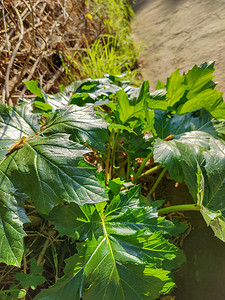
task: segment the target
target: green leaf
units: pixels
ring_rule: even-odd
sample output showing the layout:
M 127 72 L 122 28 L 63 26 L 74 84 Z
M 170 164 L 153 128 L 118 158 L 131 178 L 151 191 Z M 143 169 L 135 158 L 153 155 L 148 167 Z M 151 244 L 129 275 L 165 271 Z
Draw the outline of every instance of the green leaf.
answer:
M 72 139 L 77 142 L 82 144 L 87 143 L 87 144 L 103 153 L 105 152 L 105 143 L 108 138 L 107 126 L 108 124 L 101 118 L 96 115 L 93 108 L 93 104 L 87 104 L 86 106 L 80 107 L 75 105 L 71 105 L 64 109 L 57 110 L 46 120 L 45 129 L 43 132 L 46 136 L 47 135 L 57 132 L 58 133 L 65 133 L 72 134 Z
M 180 75 L 180 72 L 178 68 L 176 71 L 171 74 L 171 75 L 167 80 L 167 97 L 168 105 L 169 107 L 173 107 L 176 103 L 178 103 L 184 94 L 186 90 L 187 87 L 186 86 L 184 83 L 185 79 L 185 77 Z
M 52 110 L 51 104 L 50 106 L 48 103 L 46 103 L 39 101 L 35 101 L 33 105 L 35 107 L 43 111 L 44 111 L 48 112 Z
M 134 233 L 138 229 L 143 229 L 148 228 L 152 233 L 156 230 L 160 230 L 165 234 L 169 236 L 174 236 L 182 232 L 187 228 L 176 228 L 172 222 L 167 222 L 166 218 L 157 217 L 156 209 L 147 207 L 143 203 L 140 209 L 140 197 L 142 197 L 140 193 L 140 187 L 136 186 L 127 192 L 121 192 L 105 210 L 105 215 L 112 211 L 117 215 L 119 213 L 124 217 L 121 222 L 117 218 L 118 224 L 115 226 L 119 228 L 114 230 L 123 234 L 123 229 L 127 231 L 127 223 L 129 223 L 129 232 Z M 82 239 L 86 237 L 86 233 L 96 232 L 97 234 L 99 226 L 101 226 L 101 221 L 96 213 L 96 208 L 91 205 L 84 205 L 82 208 L 74 204 L 70 204 L 72 205 L 55 207 L 50 214 L 49 219 L 55 223 L 56 228 L 60 233 L 62 235 L 67 235 L 76 239 Z M 142 220 L 142 213 L 146 217 Z M 139 203 L 138 209 L 137 207 L 137 203 Z M 125 214 L 128 210 L 129 213 Z
M 93 166 L 86 163 L 82 165 L 83 155 L 89 151 L 87 148 L 73 141 L 69 140 L 69 135 L 65 134 L 53 134 L 48 137 L 36 136 L 27 140 L 22 148 L 8 156 L 5 161 L 8 165 L 7 175 L 9 176 L 18 188 L 30 196 L 36 207 L 39 212 L 46 214 L 57 204 L 63 201 L 75 202 L 81 205 L 88 203 L 93 203 L 106 200 L 106 196 L 103 188 L 100 184 L 95 175 L 96 170 Z
M 64 108 L 68 105 L 73 95 L 82 83 L 82 81 L 77 81 L 68 86 L 58 93 L 53 95 L 47 94 L 45 94 L 45 101 L 51 106 L 53 110 L 57 109 Z
M 18 286 L 14 285 L 11 285 L 10 288 L 11 289 L 5 290 L 0 291 L 1 299 L 4 300 L 9 300 L 20 299 L 26 296 L 27 292 L 25 289 L 20 289 L 16 287 Z M 10 295 L 7 294 L 11 293 L 10 294 Z
M 216 90 L 215 90 L 208 89 L 201 92 L 200 93 L 184 103 L 177 108 L 179 114 L 182 114 L 190 112 L 199 109 L 204 108 L 210 112 L 213 116 L 214 117 L 218 119 L 225 119 L 225 104 L 222 97 L 223 93 Z
M 145 129 L 146 131 L 150 131 L 154 136 L 157 136 L 157 134 L 155 130 L 155 112 L 154 110 L 150 110 L 147 108 L 146 108 L 145 112 L 146 122 L 147 120 L 147 125 Z
M 34 80 L 26 81 L 24 83 L 29 91 L 37 96 L 41 98 L 43 98 L 44 94 L 43 95 L 39 87 L 38 86 L 38 80 L 37 78 L 34 82 Z
M 212 136 L 218 137 L 218 134 L 214 125 L 218 123 L 208 112 L 204 111 L 195 112 L 180 116 L 176 115 L 171 115 L 166 112 L 156 111 L 155 114 L 156 121 L 155 122 L 155 127 L 157 134 L 161 139 L 156 139 L 153 149 L 154 159 L 168 169 L 171 176 L 174 180 L 181 182 L 184 180 L 186 172 L 191 172 L 190 169 L 193 164 L 196 164 L 196 161 L 202 152 L 210 149 L 210 142 Z M 172 139 L 168 141 L 161 140 L 171 135 L 174 135 Z M 195 178 L 196 170 L 194 170 L 191 177 Z M 189 167 L 187 166 L 188 162 L 191 163 Z M 185 171 L 183 170 L 185 165 Z
M 85 80 L 81 86 L 77 89 L 76 93 L 88 93 L 89 97 L 90 97 L 94 100 L 96 100 L 105 96 L 108 97 L 113 94 L 114 94 L 122 88 L 117 85 L 111 83 L 113 82 L 108 78 L 102 78 L 98 79 L 89 79 Z
M 30 264 L 30 272 L 29 274 L 21 273 L 17 273 L 15 274 L 15 278 L 20 282 L 23 288 L 26 288 L 31 287 L 33 290 L 36 289 L 37 285 L 39 285 L 45 282 L 46 281 L 45 277 L 41 276 L 40 274 L 41 274 L 43 270 L 43 266 L 38 266 L 36 260 L 33 258 L 32 257 Z
M 40 131 L 40 126 L 39 122 L 41 114 L 32 113 L 33 108 L 31 102 L 22 101 L 16 106 L 12 107 L 7 107 L 2 104 L 0 110 L 0 133 L 1 137 L 0 142 L 0 159 L 2 159 L 7 152 L 8 149 L 23 136 L 31 136 L 36 134 L 36 132 Z
M 116 93 L 118 101 L 118 108 L 117 108 L 119 116 L 119 120 L 120 120 L 122 124 L 125 124 L 130 117 L 134 116 L 136 111 L 136 107 L 131 105 L 128 99 L 128 95 L 123 91 L 125 90 L 121 90 Z
M 125 126 L 121 124 L 113 124 L 115 123 L 111 124 L 108 126 L 108 128 L 111 132 L 113 128 L 114 129 L 125 130 L 131 133 L 137 134 L 128 126 Z
M 213 230 L 216 236 L 225 242 L 225 206 L 224 202 L 225 184 L 225 142 L 219 138 L 217 130 L 223 122 L 216 121 L 208 112 L 203 110 L 181 116 L 173 115 L 160 111 L 156 111 L 156 118 L 155 127 L 159 137 L 164 138 L 170 134 L 174 134 L 173 139 L 168 141 L 157 139 L 154 144 L 154 157 L 155 161 L 159 162 L 167 168 L 172 178 L 180 182 L 185 181 L 196 204 L 200 206 L 200 210 L 206 222 Z
M 208 62 L 210 63 L 205 63 L 199 66 L 195 66 L 185 75 L 181 76 L 178 69 L 167 79 L 167 84 L 166 88 L 160 90 L 156 90 L 155 92 L 150 94 L 150 100 L 148 100 L 148 107 L 152 109 L 172 110 L 173 113 L 182 114 L 191 112 L 195 110 L 203 108 L 209 111 L 215 118 L 220 119 L 225 119 L 225 104 L 222 97 L 222 93 L 221 93 L 214 89 L 216 84 L 212 81 L 214 68 L 214 62 Z
M 1 164 L 0 175 L 0 246 L 0 262 L 4 262 L 9 265 L 14 265 L 19 267 L 22 259 L 23 251 L 23 238 L 25 235 L 23 228 L 23 223 L 30 222 L 28 218 L 25 213 L 23 206 L 23 202 L 26 198 L 25 194 L 21 194 L 16 190 L 6 174 L 8 166 L 5 162 Z
M 204 89 L 209 87 L 212 82 L 212 80 L 214 77 L 213 73 L 214 71 L 214 67 L 215 61 L 210 61 L 212 62 L 205 63 L 200 66 L 195 65 L 186 75 L 186 81 L 189 88 L 189 93 L 188 91 L 187 98 L 190 99 L 192 98 Z
M 129 97 L 129 95 L 124 91 L 126 90 L 121 90 L 117 91 L 116 95 L 117 97 L 117 104 L 113 103 L 106 104 L 114 111 L 118 122 L 119 123 L 124 125 L 128 123 L 132 118 L 141 116 L 142 114 L 144 117 L 144 106 L 145 100 L 146 102 L 149 97 L 149 84 L 146 80 L 140 88 L 137 95 L 135 92 L 132 96 L 134 97 Z
M 166 88 L 158 90 L 150 94 L 150 99 L 148 101 L 148 107 L 152 109 L 156 109 L 167 110 L 168 108 L 168 103 L 166 97 L 167 92 Z
M 74 82 L 59 93 L 52 95 L 46 94 L 45 97 L 46 102 L 52 106 L 54 110 L 57 109 L 62 108 L 68 105 L 73 104 L 79 105 L 83 106 L 85 103 L 94 102 L 101 98 L 106 97 L 108 98 L 110 95 L 115 93 L 122 88 L 116 85 L 112 84 L 111 80 L 107 78 L 102 78 L 100 79 L 86 79 L 79 81 Z M 82 101 L 77 101 L 82 99 Z
M 26 296 L 27 292 L 25 289 L 22 289 L 18 290 L 17 291 L 15 290 L 13 291 L 12 289 L 11 294 L 13 298 L 14 299 L 21 299 Z
M 164 139 L 170 135 L 174 135 L 174 139 L 179 138 L 183 134 L 194 131 L 199 131 L 199 136 L 201 136 L 201 132 L 207 133 L 217 138 L 222 127 L 220 125 L 223 123 L 214 119 L 210 113 L 204 110 L 198 110 L 187 114 L 179 115 L 174 115 L 167 111 L 155 110 L 155 124 L 154 124 L 157 135 L 159 138 Z
M 59 280 L 53 287 L 40 293 L 35 299 L 59 299 L 63 295 L 70 299 L 113 299 L 117 298 L 122 299 L 156 299 L 163 292 L 167 293 L 174 285 L 171 279 L 169 270 L 178 267 L 183 260 L 183 256 L 178 262 L 177 258 L 180 254 L 179 250 L 162 237 L 161 227 L 157 225 L 158 221 L 156 210 L 141 204 L 140 199 L 140 187 L 134 187 L 133 189 L 121 193 L 113 199 L 109 206 L 104 210 L 97 210 L 98 205 L 86 205 L 81 208 L 73 204 L 66 206 L 54 208 L 50 216 L 50 220 L 54 222 L 56 227 L 61 233 L 86 241 L 78 247 L 78 253 L 68 259 L 64 277 Z M 170 231 L 165 223 L 165 231 Z
M 208 226 L 210 226 L 214 232 L 217 237 L 224 241 L 225 241 L 225 206 L 224 202 L 225 182 L 225 174 L 224 170 L 225 160 L 225 142 L 212 137 L 210 139 L 210 149 L 203 152 L 201 156 L 198 158 L 198 162 L 192 165 L 192 172 L 199 172 L 200 167 L 201 177 L 199 181 L 199 174 L 196 176 L 185 175 L 185 180 L 188 187 L 191 192 L 196 203 L 200 205 L 200 211 Z M 197 188 L 194 182 L 195 179 L 197 182 Z M 191 173 L 191 168 L 189 168 L 189 174 Z M 200 197 L 199 194 L 199 188 L 200 190 Z
M 115 178 L 109 181 L 108 185 L 110 190 L 111 191 L 112 191 L 115 196 L 118 195 L 122 187 L 125 187 L 125 183 L 126 185 L 125 181 L 123 181 L 118 177 L 116 178 Z
M 159 80 L 157 80 L 156 90 L 158 90 L 166 88 L 166 85 L 162 82 Z

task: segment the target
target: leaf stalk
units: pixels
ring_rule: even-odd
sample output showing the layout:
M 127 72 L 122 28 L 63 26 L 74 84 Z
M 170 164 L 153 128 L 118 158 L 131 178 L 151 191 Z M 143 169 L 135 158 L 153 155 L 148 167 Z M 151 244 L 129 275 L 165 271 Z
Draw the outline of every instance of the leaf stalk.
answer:
M 167 214 L 172 212 L 181 211 L 200 211 L 201 206 L 194 204 L 187 204 L 183 205 L 178 205 L 166 207 L 158 210 L 158 214 L 160 215 Z
M 163 167 L 160 165 L 158 165 L 154 167 L 141 174 L 137 179 L 144 178 L 142 177 L 147 176 L 155 173 Z
M 141 174 L 142 170 L 144 169 L 145 165 L 149 159 L 153 156 L 153 152 L 150 152 L 148 155 L 143 161 L 136 174 L 134 177 L 134 182 L 135 184 L 138 178 Z
M 154 193 L 160 182 L 167 170 L 167 168 L 164 168 L 163 170 L 157 179 L 155 183 L 151 189 L 148 195 L 149 196 L 150 196 Z

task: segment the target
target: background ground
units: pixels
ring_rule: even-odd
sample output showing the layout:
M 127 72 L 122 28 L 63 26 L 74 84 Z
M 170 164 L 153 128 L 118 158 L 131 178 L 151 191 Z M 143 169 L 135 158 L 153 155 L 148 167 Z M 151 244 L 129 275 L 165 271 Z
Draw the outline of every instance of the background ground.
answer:
M 153 90 L 158 79 L 164 82 L 169 75 L 176 69 L 179 68 L 181 72 L 186 71 L 196 64 L 198 65 L 207 61 L 216 60 L 215 81 L 219 82 L 218 86 L 218 90 L 225 92 L 225 35 L 225 0 L 137 0 L 135 8 L 136 16 L 133 21 L 132 28 L 135 40 L 139 42 L 143 42 L 141 57 L 141 61 L 144 68 L 143 73 L 144 79 L 150 80 L 151 85 Z

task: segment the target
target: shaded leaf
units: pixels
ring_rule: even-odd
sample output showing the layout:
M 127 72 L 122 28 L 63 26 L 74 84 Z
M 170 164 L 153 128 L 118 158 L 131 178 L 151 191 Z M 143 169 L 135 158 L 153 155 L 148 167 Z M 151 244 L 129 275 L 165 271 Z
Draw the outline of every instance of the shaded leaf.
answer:
M 211 137 L 219 138 L 217 130 L 220 122 L 215 120 L 207 111 L 203 110 L 179 116 L 180 115 L 171 115 L 170 113 L 157 110 L 155 113 L 155 127 L 157 134 L 161 139 L 156 139 L 153 147 L 154 159 L 168 169 L 169 173 L 174 180 L 181 182 L 186 178 L 184 173 L 193 172 L 192 177 L 195 181 L 196 167 L 192 171 L 192 165 L 196 163 L 200 154 L 204 151 L 209 150 L 211 146 Z M 174 135 L 172 140 L 166 141 L 162 140 L 171 134 Z M 196 180 L 194 185 L 196 187 Z
M 212 117 L 210 113 L 204 110 L 197 110 L 193 112 L 187 114 L 181 115 L 174 115 L 167 111 L 155 110 L 155 122 L 154 126 L 158 137 L 162 139 L 167 137 L 172 134 L 176 137 L 173 138 L 176 138 L 187 132 L 199 131 L 199 136 L 201 136 L 201 132 L 206 132 L 213 136 L 218 137 L 218 131 L 222 127 L 220 126 L 221 122 L 216 120 Z
M 23 206 L 23 202 L 27 197 L 23 194 L 19 194 L 13 186 L 6 174 L 8 165 L 5 162 L 1 163 L 0 176 L 0 246 L 0 262 L 4 262 L 9 265 L 14 265 L 19 267 L 22 259 L 23 251 L 23 238 L 25 235 L 23 228 L 23 223 L 30 222 L 26 215 Z
M 30 272 L 29 274 L 25 273 L 16 273 L 15 277 L 21 284 L 23 288 L 26 288 L 31 287 L 33 290 L 36 289 L 37 285 L 39 285 L 45 282 L 46 281 L 45 277 L 41 276 L 42 270 L 43 270 L 43 266 L 38 266 L 36 261 L 33 257 L 30 262 Z

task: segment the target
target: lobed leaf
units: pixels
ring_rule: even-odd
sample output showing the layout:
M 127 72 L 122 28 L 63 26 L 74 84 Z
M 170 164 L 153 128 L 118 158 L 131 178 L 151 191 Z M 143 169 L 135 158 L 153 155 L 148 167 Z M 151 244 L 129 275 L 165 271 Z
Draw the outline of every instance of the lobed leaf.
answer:
M 61 234 L 66 234 L 80 240 L 86 240 L 81 246 L 78 246 L 78 253 L 67 260 L 67 266 L 65 270 L 65 276 L 58 281 L 52 288 L 43 291 L 34 299 L 59 299 L 63 295 L 67 295 L 68 299 L 92 299 L 96 297 L 99 299 L 155 299 L 163 292 L 167 293 L 174 285 L 171 279 L 169 270 L 175 268 L 183 262 L 183 258 L 179 250 L 162 237 L 161 228 L 157 226 L 157 215 L 153 208 L 142 205 L 137 199 L 140 195 L 140 187 L 134 187 L 128 191 L 121 193 L 113 199 L 105 210 L 103 204 L 91 205 L 86 205 L 82 208 L 72 204 L 66 206 L 54 208 L 49 217 Z
M 170 110 L 174 113 L 181 114 L 192 112 L 192 111 L 203 108 L 209 111 L 215 118 L 220 119 L 225 119 L 225 104 L 222 97 L 222 93 L 218 92 L 215 88 L 216 84 L 212 80 L 214 76 L 213 74 L 214 68 L 214 62 L 208 62 L 210 63 L 205 63 L 199 66 L 194 66 L 188 73 L 181 76 L 178 69 L 167 79 L 167 84 L 164 89 L 156 90 L 154 93 L 150 94 L 150 99 L 148 100 L 148 104 L 149 108 L 155 109 Z M 160 89 L 164 85 L 159 85 Z

